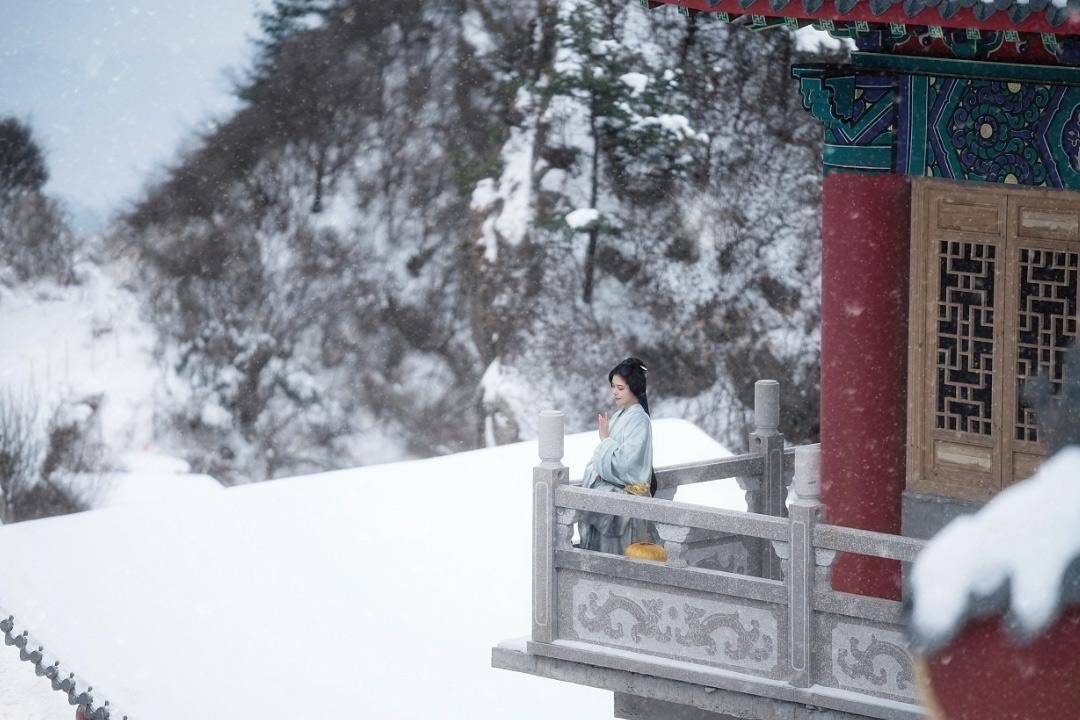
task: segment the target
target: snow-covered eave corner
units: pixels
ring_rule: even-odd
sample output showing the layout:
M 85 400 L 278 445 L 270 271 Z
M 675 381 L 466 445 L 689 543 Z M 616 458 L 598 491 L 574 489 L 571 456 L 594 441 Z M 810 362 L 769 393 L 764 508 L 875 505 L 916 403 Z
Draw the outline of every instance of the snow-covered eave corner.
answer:
M 66 667 L 38 642 L 28 630 L 17 625 L 15 618 L 0 605 L 0 630 L 3 634 L 5 647 L 0 652 L 18 652 L 20 660 L 26 663 L 26 673 L 32 669 L 41 681 L 50 683 L 53 690 L 67 696 L 69 704 L 79 709 L 86 720 L 116 720 L 120 717 L 112 712 L 111 703 L 90 683 L 85 681 L 70 668 Z M 127 720 L 126 714 L 122 719 Z
M 944 647 L 971 619 L 1001 615 L 1005 629 L 1019 642 L 1031 642 L 1050 626 L 1068 606 L 1080 603 L 1080 445 L 1071 445 L 1049 458 L 1033 477 L 1002 492 L 976 514 L 957 518 L 929 542 L 913 565 L 910 628 L 915 649 L 928 656 Z

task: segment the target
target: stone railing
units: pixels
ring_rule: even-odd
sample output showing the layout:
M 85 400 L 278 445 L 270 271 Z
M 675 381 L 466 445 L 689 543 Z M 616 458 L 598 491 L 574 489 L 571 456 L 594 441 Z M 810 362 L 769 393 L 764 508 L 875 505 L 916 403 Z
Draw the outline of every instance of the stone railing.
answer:
M 656 469 L 657 487 L 655 498 L 673 500 L 678 487 L 703 482 L 734 478 L 745 493 L 747 511 L 778 517 L 785 516 L 786 487 L 790 484 L 794 466 L 794 450 L 784 448 L 784 437 L 779 432 L 779 383 L 774 380 L 761 380 L 755 384 L 755 426 L 748 437 L 750 450 L 747 454 L 709 461 L 683 464 Z M 719 531 L 659 524 L 657 529 L 672 564 L 723 570 L 776 579 L 781 579 L 780 560 L 769 543 L 755 538 Z
M 828 569 L 837 551 L 911 562 L 923 545 L 922 541 L 823 524 L 819 488 L 819 447 L 797 448 L 793 454 L 795 499 L 788 506 L 788 517 L 703 507 L 662 499 L 593 491 L 569 485 L 567 468 L 563 466 L 563 426 L 561 413 L 549 412 L 540 415 L 540 464 L 534 470 L 532 634 L 527 649 L 529 654 L 686 682 L 767 699 L 791 702 L 876 718 L 904 720 L 925 717 L 918 702 L 899 602 L 831 591 Z M 573 528 L 581 512 L 597 512 L 654 522 L 669 551 L 669 562 L 660 563 L 582 550 L 572 544 Z M 778 578 L 695 566 L 686 559 L 696 537 L 747 537 L 773 550 L 780 566 Z M 760 477 L 772 461 L 757 455 L 657 470 L 664 490 L 689 482 L 728 476 Z

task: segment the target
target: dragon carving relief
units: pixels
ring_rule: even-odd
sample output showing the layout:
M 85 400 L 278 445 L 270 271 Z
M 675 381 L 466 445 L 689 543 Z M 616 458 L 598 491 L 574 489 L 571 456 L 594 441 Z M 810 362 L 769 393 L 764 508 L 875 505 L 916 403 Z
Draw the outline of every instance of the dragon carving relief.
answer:
M 859 649 L 860 642 L 858 637 L 849 637 L 849 649 L 840 649 L 837 653 L 836 664 L 849 678 L 866 680 L 878 687 L 883 687 L 888 683 L 889 677 L 885 668 L 875 668 L 875 659 L 883 656 L 891 658 L 900 666 L 895 677 L 895 687 L 900 691 L 909 690 L 913 681 L 912 660 L 906 649 L 898 645 L 882 640 L 871 634 L 870 639 L 865 649 Z
M 593 632 L 600 632 L 612 639 L 622 639 L 625 635 L 623 623 L 613 621 L 612 614 L 617 610 L 622 610 L 630 614 L 636 621 L 631 628 L 630 633 L 634 643 L 640 643 L 643 637 L 651 637 L 663 643 L 671 641 L 671 629 L 668 625 L 662 633 L 658 625 L 662 615 L 663 600 L 643 600 L 640 606 L 631 599 L 609 591 L 608 599 L 601 605 L 596 592 L 589 592 L 588 603 L 579 605 L 578 612 L 578 619 L 584 627 Z
M 704 610 L 686 604 L 684 610 L 688 632 L 676 631 L 677 642 L 682 645 L 704 647 L 708 655 L 715 655 L 718 650 L 716 642 L 712 635 L 717 628 L 726 628 L 735 633 L 736 642 L 726 641 L 723 653 L 732 660 L 750 659 L 759 662 L 768 658 L 773 652 L 773 638 L 760 632 L 760 622 L 752 619 L 748 630 L 740 621 L 737 612 L 709 614 L 706 618 Z M 754 647 L 760 641 L 760 647 Z
M 586 602 L 578 604 L 576 618 L 587 631 L 602 634 L 611 640 L 621 640 L 627 637 L 627 628 L 613 616 L 618 610 L 626 613 L 635 620 L 628 630 L 634 644 L 640 644 L 645 637 L 663 644 L 671 642 L 673 635 L 673 624 L 678 623 L 679 612 L 674 603 L 667 606 L 668 622 L 662 624 L 666 602 L 660 598 L 635 600 L 608 590 L 606 599 L 602 603 L 598 592 L 589 592 Z M 674 627 L 674 638 L 677 644 L 690 648 L 701 648 L 710 656 L 716 656 L 720 649 L 713 633 L 722 629 L 734 634 L 735 639 L 724 642 L 723 651 L 725 657 L 733 661 L 748 660 L 755 662 L 767 661 L 772 655 L 775 645 L 774 638 L 762 632 L 759 620 L 751 620 L 749 628 L 740 620 L 738 611 L 708 613 L 705 609 L 683 604 L 684 628 Z

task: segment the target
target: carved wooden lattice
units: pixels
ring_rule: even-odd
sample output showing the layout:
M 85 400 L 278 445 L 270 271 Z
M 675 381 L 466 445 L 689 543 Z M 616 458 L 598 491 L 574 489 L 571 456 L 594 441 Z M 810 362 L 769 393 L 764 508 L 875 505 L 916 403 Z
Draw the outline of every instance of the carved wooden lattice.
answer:
M 1017 190 L 997 185 L 926 180 L 914 184 L 911 328 L 909 339 L 909 422 L 908 489 L 972 500 L 985 500 L 1012 483 L 1030 476 L 1044 457 L 1035 414 L 1023 397 L 1030 378 L 1048 373 L 1055 393 L 1063 385 L 1065 349 L 1078 342 L 1080 315 L 1080 193 Z
M 941 241 L 939 245 L 939 276 L 937 338 L 937 375 L 936 428 L 991 435 L 994 337 L 994 280 L 997 250 L 993 245 L 975 242 Z
M 1063 362 L 1066 348 L 1077 340 L 1078 266 L 1080 262 L 1080 253 L 1021 248 L 1019 252 L 1018 277 L 1018 313 L 1016 417 L 1014 431 L 1016 440 L 1039 442 L 1035 411 L 1024 401 L 1026 379 L 1048 372 L 1054 394 L 1060 392 L 1063 380 Z

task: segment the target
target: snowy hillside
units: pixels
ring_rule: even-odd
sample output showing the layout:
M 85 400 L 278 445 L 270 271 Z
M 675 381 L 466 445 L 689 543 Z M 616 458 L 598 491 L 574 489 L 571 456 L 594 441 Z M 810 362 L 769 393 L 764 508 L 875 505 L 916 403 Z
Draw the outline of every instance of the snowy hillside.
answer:
M 174 451 L 175 435 L 169 434 L 167 406 L 186 397 L 186 385 L 154 355 L 156 331 L 142 316 L 139 299 L 116 279 L 117 269 L 85 262 L 77 266 L 78 284 L 61 285 L 44 278 L 10 287 L 0 284 L 0 337 L 9 340 L 0 344 L 0 410 L 6 413 L 19 412 L 31 419 L 37 450 L 37 482 L 44 473 L 43 465 L 58 425 L 77 428 L 81 438 L 96 452 L 84 467 L 52 475 L 48 481 L 74 495 L 78 507 L 99 507 L 221 489 L 211 476 L 192 474 L 188 463 L 165 454 Z M 41 509 L 43 515 L 73 510 L 62 505 Z M 11 481 L 0 482 L 0 493 L 12 490 Z M 38 515 L 15 512 L 15 520 Z
M 520 443 L 432 459 L 348 470 L 251 485 L 160 503 L 131 504 L 0 528 L 0 553 L 6 560 L 0 579 L 0 604 L 51 653 L 134 720 L 367 717 L 380 719 L 605 717 L 611 713 L 610 693 L 561 684 L 490 669 L 490 648 L 504 638 L 528 633 L 530 598 L 530 467 L 536 463 L 536 443 Z M 681 420 L 655 422 L 656 465 L 720 457 L 728 453 L 697 428 Z M 0 718 L 71 718 L 63 696 L 46 693 L 47 711 L 13 690 L 0 692 Z M 743 508 L 743 496 L 733 481 L 680 491 L 679 500 Z M 14 688 L 8 677 L 46 687 L 29 665 L 14 663 L 15 649 L 0 646 L 0 687 Z M 577 477 L 597 440 L 592 432 L 567 437 L 567 463 Z
M 0 336 L 9 340 L 0 344 L 0 386 L 35 398 L 43 414 L 62 404 L 76 405 L 89 401 L 101 404 L 97 411 L 105 443 L 117 452 L 142 449 L 153 442 L 155 389 L 162 375 L 152 356 L 155 331 L 139 317 L 139 299 L 118 285 L 108 272 L 88 262 L 78 267 L 82 283 L 64 286 L 44 281 L 7 288 L 0 284 Z
M 658 417 L 683 417 L 729 445 L 746 434 L 754 380 L 770 377 L 794 391 L 785 397 L 785 431 L 793 442 L 815 441 L 818 421 L 820 124 L 806 111 L 788 68 L 792 62 L 843 60 L 844 52 L 783 30 L 756 34 L 704 14 L 683 17 L 672 7 L 649 10 L 626 0 L 529 4 L 471 0 L 456 4 L 281 1 L 265 19 L 250 72 L 236 88 L 240 109 L 185 146 L 109 233 L 108 242 L 140 266 L 139 289 L 192 397 L 169 408 L 197 465 L 229 484 L 411 457 L 427 457 L 532 437 L 538 398 L 565 411 L 569 428 L 585 429 L 606 396 L 605 373 L 626 355 L 641 357 L 652 369 L 649 400 Z

